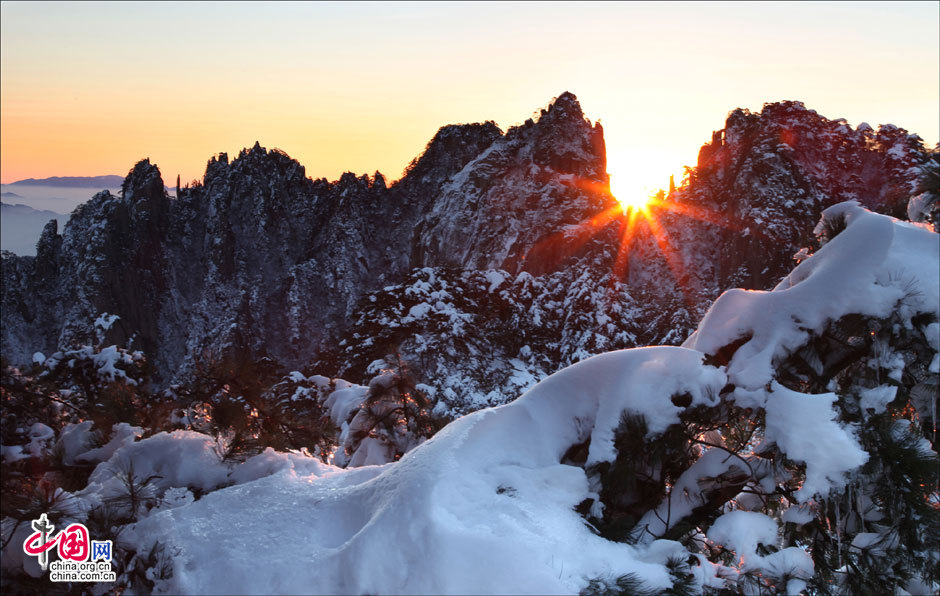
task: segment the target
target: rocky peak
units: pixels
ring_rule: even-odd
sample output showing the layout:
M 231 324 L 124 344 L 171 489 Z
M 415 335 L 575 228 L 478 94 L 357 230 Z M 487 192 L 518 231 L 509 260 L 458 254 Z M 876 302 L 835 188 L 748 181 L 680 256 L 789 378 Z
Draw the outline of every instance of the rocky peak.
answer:
M 269 150 L 256 141 L 251 149 L 243 149 L 230 165 L 232 172 L 237 173 L 296 180 L 306 178 L 304 166 L 280 149 L 274 148 Z
M 42 250 L 44 251 L 57 250 L 57 244 L 62 240 L 58 233 L 58 221 L 55 219 L 51 219 L 44 227 L 37 245 L 37 251 Z
M 739 108 L 729 113 L 724 128 L 713 133 L 711 141 L 701 148 L 697 167 L 691 171 L 688 184 L 676 193 L 674 199 L 711 212 L 711 218 L 722 225 L 665 217 L 664 226 L 685 236 L 686 271 L 700 272 L 700 286 L 721 289 L 729 287 L 772 288 L 792 266 L 792 254 L 814 242 L 809 230 L 825 208 L 841 201 L 856 200 L 870 209 L 904 218 L 904 209 L 918 179 L 918 168 L 926 156 L 921 139 L 892 125 L 881 126 L 876 134 L 867 124 L 853 130 L 844 119 L 829 120 L 796 100 L 765 104 L 758 114 Z
M 262 146 L 256 141 L 252 147 L 242 149 L 234 159 L 230 161 L 227 153 L 221 152 L 211 158 L 207 163 L 202 185 L 208 188 L 216 184 L 227 185 L 238 180 L 256 178 L 267 180 L 278 180 L 286 182 L 296 183 L 306 178 L 304 166 L 279 149 L 268 149 Z
M 569 173 L 580 177 L 604 182 L 608 180 L 606 169 L 606 149 L 601 124 L 593 124 L 586 119 L 575 95 L 566 91 L 551 102 L 547 108 L 541 110 L 537 121 L 527 120 L 523 125 L 510 129 L 506 136 L 511 142 L 530 145 L 527 157 L 537 165 L 546 167 L 563 174 Z
M 764 183 L 782 170 L 798 172 L 801 187 L 823 206 L 844 200 L 854 199 L 871 208 L 893 207 L 892 203 L 913 190 L 910 181 L 916 177 L 916 171 L 923 161 L 924 149 L 920 138 L 892 125 L 882 125 L 876 133 L 865 123 L 854 130 L 843 119 L 829 120 L 797 100 L 765 104 L 760 114 L 739 108 L 730 113 L 723 129 L 713 134 L 712 142 L 702 146 L 695 174 L 698 182 L 709 185 L 734 184 L 743 187 L 757 180 L 745 180 L 760 175 Z M 792 196 L 780 200 L 794 200 Z
M 353 189 L 359 189 L 363 190 L 368 189 L 371 185 L 371 181 L 368 175 L 364 174 L 357 176 L 355 173 L 346 171 L 342 174 L 336 184 L 337 189 L 341 192 L 344 190 Z
M 52 218 L 44 227 L 36 246 L 37 252 L 35 264 L 37 276 L 43 279 L 53 279 L 58 271 L 58 264 L 62 242 L 62 238 L 58 233 L 58 221 Z
M 122 198 L 127 201 L 150 201 L 162 199 L 165 193 L 163 180 L 159 168 L 150 162 L 149 158 L 145 158 L 137 163 L 130 171 L 122 184 Z
M 568 91 L 565 91 L 552 101 L 546 109 L 541 110 L 541 114 L 540 121 L 547 119 L 547 122 L 556 122 L 562 120 L 570 120 L 574 122 L 579 122 L 585 118 L 579 102 L 574 94 Z
M 549 271 L 562 264 L 556 259 L 531 258 L 534 249 L 569 226 L 577 225 L 601 211 L 614 200 L 608 193 L 589 191 L 584 181 L 607 182 L 605 146 L 602 129 L 586 120 L 574 95 L 566 92 L 544 109 L 538 121 L 529 120 L 500 137 L 447 181 L 439 198 L 419 223 L 413 248 L 413 266 L 466 266 L 536 272 Z
M 387 183 L 384 175 L 380 172 L 376 171 L 373 176 L 372 181 L 372 185 L 377 189 L 387 189 Z
M 219 176 L 226 171 L 229 165 L 229 159 L 226 152 L 220 152 L 209 159 L 206 165 L 206 168 L 203 179 L 203 184 L 208 185 L 211 178 Z
M 414 159 L 406 170 L 402 181 L 413 181 L 443 180 L 457 173 L 470 161 L 491 145 L 494 141 L 502 136 L 502 132 L 492 120 L 482 123 L 449 125 L 440 128 L 428 144 L 422 155 Z

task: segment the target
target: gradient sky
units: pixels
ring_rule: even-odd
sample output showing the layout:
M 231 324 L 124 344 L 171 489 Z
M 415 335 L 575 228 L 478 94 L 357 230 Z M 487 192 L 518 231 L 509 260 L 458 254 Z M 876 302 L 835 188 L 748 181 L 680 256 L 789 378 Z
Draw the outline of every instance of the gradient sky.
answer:
M 877 124 L 890 122 L 921 135 L 932 147 L 940 134 L 940 3 L 536 3 L 265 3 L 59 3 L 3 2 L 0 11 L 0 178 L 4 184 L 26 177 L 124 174 L 144 156 L 158 164 L 168 184 L 202 177 L 207 159 L 221 150 L 231 155 L 256 142 L 280 148 L 305 165 L 308 176 L 336 179 L 344 170 L 370 174 L 376 170 L 395 180 L 442 124 L 495 120 L 502 128 L 519 124 L 566 89 L 578 95 L 587 116 L 605 125 L 610 171 L 623 192 L 643 192 L 668 185 L 668 176 L 695 162 L 698 150 L 735 106 L 759 110 L 763 103 L 796 98 L 826 117 Z

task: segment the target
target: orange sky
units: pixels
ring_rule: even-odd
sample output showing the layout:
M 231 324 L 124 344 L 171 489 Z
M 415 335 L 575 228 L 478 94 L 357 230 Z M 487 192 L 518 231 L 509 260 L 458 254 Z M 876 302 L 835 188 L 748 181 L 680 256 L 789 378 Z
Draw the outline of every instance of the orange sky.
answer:
M 735 106 L 758 110 L 764 102 L 796 98 L 829 118 L 845 117 L 852 124 L 893 122 L 937 144 L 940 125 L 940 4 L 767 4 L 715 3 L 564 4 L 207 3 L 65 3 L 57 5 L 3 2 L 0 23 L 0 177 L 4 183 L 29 177 L 125 174 L 137 160 L 148 156 L 161 167 L 166 183 L 202 177 L 207 159 L 221 150 L 232 154 L 256 141 L 282 149 L 305 165 L 309 176 L 336 179 L 343 171 L 380 172 L 395 180 L 441 125 L 492 119 L 504 128 L 523 121 L 564 89 L 577 94 L 587 115 L 604 123 L 614 183 L 626 192 L 644 192 L 667 185 L 670 173 L 681 179 L 682 165 L 694 163 L 699 148 Z

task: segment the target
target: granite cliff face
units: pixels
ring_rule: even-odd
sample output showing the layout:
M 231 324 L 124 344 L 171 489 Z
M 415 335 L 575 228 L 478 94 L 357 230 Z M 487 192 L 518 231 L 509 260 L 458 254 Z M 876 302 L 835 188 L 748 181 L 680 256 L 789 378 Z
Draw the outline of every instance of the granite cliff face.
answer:
M 60 235 L 54 221 L 44 230 L 35 258 L 3 255 L 3 356 L 13 362 L 29 361 L 32 354 L 94 337 L 93 321 L 104 311 L 120 317 L 107 340 L 135 344 L 147 353 L 163 382 L 187 373 L 198 359 L 226 359 L 237 364 L 266 355 L 293 369 L 315 362 L 312 372 L 343 374 L 355 382 L 372 373 L 388 354 L 397 354 L 452 413 L 504 401 L 548 373 L 597 351 L 637 345 L 681 342 L 712 299 L 727 287 L 769 288 L 791 267 L 793 254 L 812 240 L 803 236 L 827 205 L 853 198 L 879 211 L 901 214 L 927 154 L 920 139 L 892 126 L 853 128 L 822 117 L 795 102 L 767 105 L 759 115 L 736 109 L 702 151 L 686 182 L 653 210 L 673 252 L 666 259 L 661 235 L 640 224 L 627 267 L 615 267 L 623 218 L 586 228 L 583 224 L 616 205 L 608 190 L 603 130 L 585 119 L 574 95 L 565 92 L 535 119 L 503 132 L 493 123 L 443 126 L 398 182 L 389 185 L 384 177 L 346 174 L 335 182 L 308 179 L 302 166 L 284 153 L 254 145 L 230 161 L 224 153 L 209 161 L 203 181 L 168 198 L 159 169 L 144 159 L 126 177 L 119 197 L 101 192 L 77 210 Z
M 497 139 L 441 187 L 439 195 L 429 206 L 428 212 L 420 220 L 415 234 L 412 266 L 442 266 L 479 269 L 501 269 L 514 273 L 523 270 L 534 272 L 548 272 L 558 265 L 532 257 L 532 249 L 566 226 L 587 220 L 613 203 L 605 190 L 610 187 L 606 169 L 606 154 L 602 128 L 586 121 L 575 96 L 566 92 L 540 114 L 539 122 L 527 121 Z

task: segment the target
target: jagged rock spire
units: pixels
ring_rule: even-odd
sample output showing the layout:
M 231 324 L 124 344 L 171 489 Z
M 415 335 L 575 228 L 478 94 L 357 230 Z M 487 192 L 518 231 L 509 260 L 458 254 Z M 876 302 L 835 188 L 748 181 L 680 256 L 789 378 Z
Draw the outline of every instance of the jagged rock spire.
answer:
M 125 200 L 132 200 L 136 201 L 162 198 L 164 194 L 164 185 L 159 168 L 150 162 L 148 157 L 139 161 L 131 170 L 122 185 L 122 195 Z

